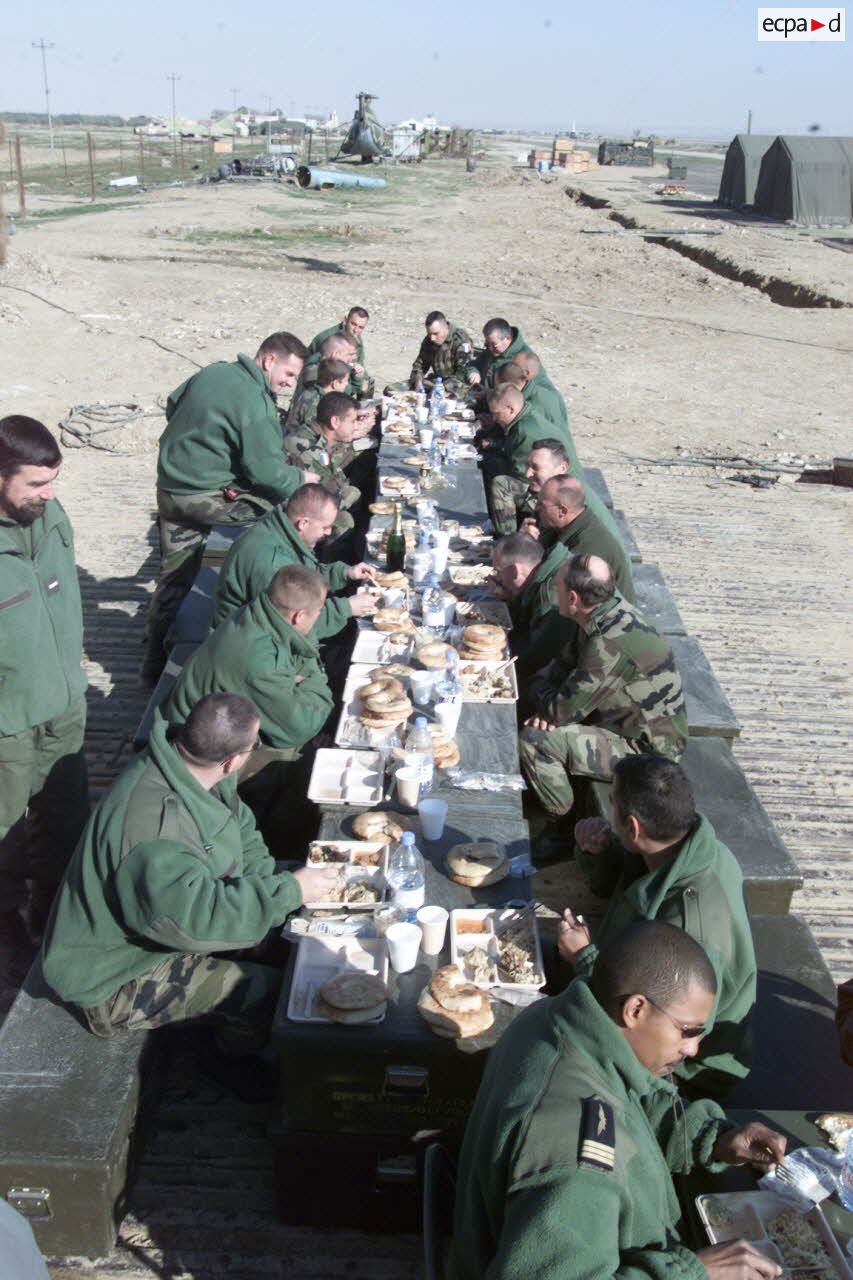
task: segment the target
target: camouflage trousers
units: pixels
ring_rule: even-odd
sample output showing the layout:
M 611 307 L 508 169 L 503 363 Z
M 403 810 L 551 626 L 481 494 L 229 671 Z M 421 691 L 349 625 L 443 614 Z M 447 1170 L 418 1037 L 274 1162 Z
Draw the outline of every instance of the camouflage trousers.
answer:
M 500 535 L 515 533 L 523 519 L 536 514 L 536 505 L 530 494 L 527 482 L 510 475 L 495 475 L 491 481 L 491 503 L 492 517 L 496 533 Z
M 145 665 L 154 669 L 162 667 L 167 636 L 182 601 L 191 588 L 201 564 L 206 538 L 213 524 L 250 524 L 272 507 L 272 503 L 263 498 L 243 493 L 235 501 L 227 501 L 221 491 L 176 495 L 157 489 L 161 562 L 157 585 L 149 607 L 145 631 L 147 647 Z
M 83 1008 L 82 1012 L 91 1031 L 100 1037 L 109 1038 L 121 1032 L 151 1029 L 194 1019 L 203 1019 L 214 1025 L 224 1048 L 245 1052 L 262 1048 L 266 1044 L 282 981 L 282 974 L 274 967 L 254 962 L 185 953 L 171 956 L 139 977 L 125 984 L 110 998 L 99 1005 Z
M 519 750 L 524 773 L 543 807 L 551 816 L 558 817 L 568 814 L 573 806 L 574 795 L 570 780 L 573 775 L 607 781 L 611 779 L 614 765 L 626 755 L 635 754 L 642 750 L 641 744 L 604 729 L 574 724 L 547 731 L 527 727 L 522 730 L 519 739 Z

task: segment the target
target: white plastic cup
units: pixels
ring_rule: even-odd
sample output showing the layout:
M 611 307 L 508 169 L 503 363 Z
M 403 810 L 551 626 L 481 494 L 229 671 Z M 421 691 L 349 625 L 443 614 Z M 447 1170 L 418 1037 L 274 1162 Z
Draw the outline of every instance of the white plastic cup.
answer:
M 404 587 L 392 587 L 384 589 L 382 598 L 385 607 L 390 608 L 401 608 L 405 606 L 406 594 Z
M 461 700 L 437 702 L 433 709 L 436 720 L 446 737 L 453 738 L 456 732 L 461 713 L 462 704 Z
M 426 426 L 421 426 L 418 433 L 420 446 L 424 449 L 429 450 L 433 444 L 434 432 L 433 428 Z
M 410 972 L 416 965 L 422 937 L 422 929 L 418 925 L 406 922 L 391 924 L 386 930 L 385 937 L 389 952 L 390 964 L 396 973 Z
M 420 818 L 422 831 L 425 839 L 432 842 L 440 839 L 443 832 L 448 810 L 447 802 L 437 798 L 428 798 L 421 801 L 417 807 Z
M 426 670 L 422 671 L 416 670 L 410 675 L 410 689 L 413 701 L 419 706 L 425 706 L 429 701 L 433 690 L 434 680 L 433 672 Z
M 398 798 L 401 804 L 411 809 L 415 809 L 418 804 L 421 776 L 421 769 L 410 766 L 404 766 L 397 769 L 395 776 L 396 780 Z
M 432 537 L 433 547 L 433 568 L 435 573 L 439 575 L 444 573 L 447 566 L 450 537 L 449 531 L 439 529 L 433 531 Z
M 439 906 L 424 906 L 417 911 L 416 919 L 422 930 L 421 949 L 426 956 L 437 956 L 443 949 L 449 915 L 447 910 Z
M 376 908 L 374 912 L 374 925 L 378 934 L 383 937 L 391 925 L 404 922 L 405 916 L 405 910 L 401 907 L 397 906 L 392 903 L 386 903 Z

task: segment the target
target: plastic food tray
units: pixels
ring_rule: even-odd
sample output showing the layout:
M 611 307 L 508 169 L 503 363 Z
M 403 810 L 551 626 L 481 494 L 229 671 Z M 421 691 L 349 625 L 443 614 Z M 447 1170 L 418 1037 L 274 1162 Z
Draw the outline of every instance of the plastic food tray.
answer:
M 532 929 L 534 946 L 534 963 L 539 980 L 528 984 L 505 981 L 498 976 L 492 981 L 477 981 L 476 985 L 484 989 L 494 988 L 523 991 L 537 991 L 546 984 L 539 933 L 535 913 L 532 909 L 505 908 L 501 909 L 483 909 L 466 908 L 450 911 L 450 954 L 451 962 L 458 965 L 469 981 L 475 981 L 466 966 L 465 957 L 467 952 L 478 946 L 482 947 L 493 960 L 497 961 L 499 952 L 499 937 L 507 928 L 521 921 L 523 917 L 528 918 Z
M 460 658 L 459 663 L 459 679 L 462 689 L 462 701 L 473 703 L 490 703 L 511 704 L 517 702 L 519 695 L 515 664 L 512 660 L 494 661 L 484 661 Z M 495 695 L 484 692 L 472 691 L 471 682 L 479 677 L 483 672 L 509 676 L 512 691 L 510 695 Z M 473 675 L 467 669 L 477 669 Z
M 383 498 L 397 498 L 408 500 L 419 496 L 420 492 L 417 481 L 411 477 L 405 476 L 403 477 L 381 477 L 380 482 L 380 493 Z M 393 484 L 389 488 L 388 479 L 398 479 L 403 482 L 400 488 Z
M 451 582 L 458 587 L 476 587 L 484 585 L 494 572 L 491 563 L 467 565 L 449 564 L 448 571 Z
M 697 1209 L 711 1243 L 720 1243 L 727 1240 L 745 1238 L 783 1267 L 804 1266 L 803 1262 L 787 1262 L 769 1236 L 768 1226 L 782 1211 L 797 1212 L 782 1198 L 769 1191 L 705 1194 L 696 1198 Z M 826 1218 L 818 1206 L 800 1216 L 812 1226 L 826 1248 L 828 1259 L 825 1270 L 845 1280 L 853 1280 L 853 1273 Z M 801 1271 L 804 1280 L 817 1280 L 821 1271 Z
M 316 754 L 308 789 L 308 798 L 319 804 L 341 803 L 370 808 L 381 801 L 384 789 L 384 758 L 379 751 L 357 751 L 332 748 L 320 748 Z
M 395 661 L 407 663 L 411 650 L 412 640 L 408 639 L 401 641 L 392 641 L 389 633 L 367 627 L 359 629 L 352 654 L 352 662 L 356 664 L 364 664 L 372 667 Z
M 384 938 L 368 939 L 321 936 L 308 936 L 300 939 L 287 1010 L 288 1017 L 293 1021 L 315 1023 L 334 1024 L 335 1020 L 317 1011 L 317 992 L 324 982 L 344 970 L 356 970 L 377 974 L 386 982 L 388 978 L 388 954 Z M 383 1020 L 384 1014 L 370 1022 L 358 1025 L 375 1025 Z
M 346 881 L 369 881 L 380 894 L 375 902 L 363 903 L 353 903 L 335 900 L 304 902 L 304 908 L 314 911 L 372 911 L 377 907 L 385 903 L 387 896 L 387 887 L 385 877 L 385 870 L 387 863 L 387 846 L 378 845 L 383 851 L 380 866 L 367 866 L 356 863 L 347 863 L 339 865 Z M 376 848 L 374 843 L 371 848 Z
M 456 604 L 455 617 L 458 624 L 464 626 L 480 623 L 502 626 L 506 631 L 512 629 L 512 618 L 508 607 L 505 602 L 498 600 L 484 600 L 482 601 L 461 601 Z
M 372 680 L 371 672 L 374 668 L 368 664 L 352 664 L 349 670 L 342 695 L 342 709 L 335 736 L 335 741 L 340 747 L 365 748 L 378 750 L 383 747 L 395 745 L 395 737 L 405 730 L 406 721 L 384 730 L 374 730 L 363 724 L 359 718 L 361 710 L 361 701 L 358 690 Z

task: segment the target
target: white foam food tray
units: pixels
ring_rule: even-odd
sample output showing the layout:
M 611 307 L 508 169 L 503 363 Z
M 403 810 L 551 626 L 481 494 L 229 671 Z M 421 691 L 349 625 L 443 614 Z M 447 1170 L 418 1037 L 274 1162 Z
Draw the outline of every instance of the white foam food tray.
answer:
M 455 619 L 458 624 L 464 626 L 480 623 L 502 626 L 506 630 L 512 629 L 512 618 L 508 607 L 504 601 L 496 600 L 466 601 L 457 602 L 455 610 Z
M 376 868 L 385 866 L 386 855 L 389 847 L 386 841 L 367 841 L 346 839 L 334 840 L 315 839 L 309 844 L 308 855 L 305 865 L 313 867 L 326 865 Z
M 495 988 L 514 990 L 538 990 L 546 984 L 539 933 L 534 909 L 498 908 L 460 908 L 450 912 L 450 955 L 452 963 L 457 964 L 467 979 L 484 989 Z M 502 942 L 520 926 L 524 926 L 524 935 L 528 938 L 535 971 L 534 979 L 529 982 L 514 982 L 502 977 L 499 965 Z M 475 975 L 467 958 L 474 948 L 482 949 L 494 966 L 490 976 Z
M 310 935 L 300 938 L 287 1010 L 288 1017 L 293 1021 L 329 1024 L 335 1022 L 317 1009 L 317 993 L 325 981 L 346 969 L 378 974 L 387 984 L 388 976 L 388 954 L 384 939 L 348 938 Z M 373 1020 L 374 1024 L 383 1021 L 384 1014 Z
M 517 702 L 519 695 L 515 664 L 512 660 L 496 661 L 482 661 L 460 658 L 459 663 L 458 676 L 462 689 L 462 701 L 478 703 L 500 703 L 511 704 Z M 499 692 L 504 686 L 505 681 L 509 682 L 510 692 Z M 498 677 L 501 681 L 500 687 L 494 683 Z
M 416 479 L 408 476 L 380 477 L 380 495 L 385 498 L 402 498 L 407 500 L 419 496 L 419 487 Z M 389 484 L 389 480 L 399 481 L 399 484 L 395 483 Z
M 407 663 L 411 652 L 412 643 L 411 639 L 391 640 L 390 633 L 375 630 L 369 627 L 363 627 L 358 632 L 352 654 L 352 663 L 368 665 L 372 667 L 395 661 Z
M 386 858 L 383 853 L 381 864 L 376 866 L 368 866 L 348 863 L 341 865 L 338 869 L 340 881 L 345 891 L 347 886 L 357 883 L 365 883 L 376 892 L 377 896 L 374 901 L 362 902 L 349 902 L 347 898 L 310 901 L 303 904 L 306 909 L 314 911 L 372 911 L 385 902 L 387 895 L 385 875 Z
M 448 574 L 451 581 L 456 587 L 482 587 L 492 575 L 494 571 L 491 563 L 472 564 L 450 564 L 448 568 Z
M 773 1220 L 783 1213 L 793 1215 L 794 1221 L 799 1218 L 813 1230 L 826 1252 L 815 1257 L 814 1263 L 826 1262 L 819 1270 L 801 1272 L 805 1280 L 822 1280 L 826 1277 L 853 1280 L 853 1272 L 825 1216 L 818 1206 L 806 1213 L 800 1213 L 780 1197 L 769 1191 L 704 1194 L 696 1198 L 696 1205 L 710 1242 L 714 1244 L 744 1237 L 782 1266 L 793 1268 L 812 1265 L 806 1241 L 806 1252 L 790 1252 L 790 1246 L 774 1242 Z
M 352 664 L 349 669 L 343 691 L 341 713 L 335 736 L 335 742 L 342 747 L 365 748 L 377 750 L 398 744 L 400 733 L 405 731 L 405 721 L 384 730 L 371 729 L 360 721 L 362 705 L 358 690 L 372 680 L 371 672 L 374 668 L 368 664 Z
M 337 803 L 363 807 L 373 806 L 381 801 L 384 789 L 384 758 L 379 751 L 344 750 L 333 748 L 320 748 L 316 753 L 308 790 L 308 798 L 319 804 Z

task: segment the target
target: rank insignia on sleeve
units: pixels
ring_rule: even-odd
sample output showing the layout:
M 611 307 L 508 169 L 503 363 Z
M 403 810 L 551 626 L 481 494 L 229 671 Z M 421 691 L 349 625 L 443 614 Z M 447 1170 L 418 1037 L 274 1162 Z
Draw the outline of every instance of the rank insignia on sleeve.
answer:
M 578 1162 L 579 1167 L 586 1167 L 608 1172 L 613 1172 L 615 1160 L 615 1124 L 612 1106 L 596 1096 L 592 1096 L 582 1100 L 583 1107 L 579 1137 Z

